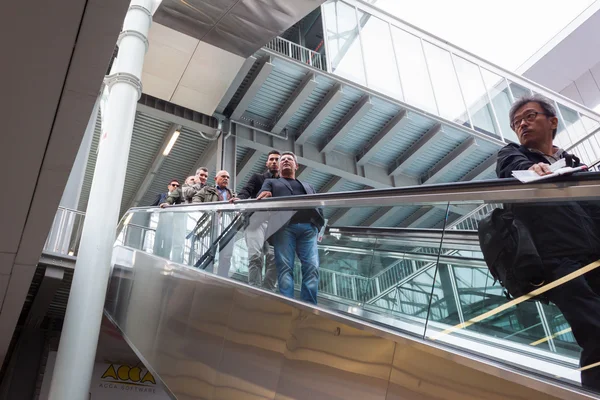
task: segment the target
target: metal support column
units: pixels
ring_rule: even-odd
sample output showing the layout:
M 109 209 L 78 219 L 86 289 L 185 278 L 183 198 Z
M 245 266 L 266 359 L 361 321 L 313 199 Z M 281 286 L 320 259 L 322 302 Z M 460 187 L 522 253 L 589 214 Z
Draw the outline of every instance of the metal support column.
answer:
M 148 33 L 152 20 L 152 0 L 133 0 L 126 15 L 122 31 L 118 38 L 119 52 L 110 75 L 104 80 L 110 90 L 105 110 L 98 154 L 78 256 L 49 395 L 49 400 L 87 400 L 88 398 L 110 269 L 110 264 L 125 177 L 137 102 L 141 95 L 141 75 L 144 59 L 148 46 Z

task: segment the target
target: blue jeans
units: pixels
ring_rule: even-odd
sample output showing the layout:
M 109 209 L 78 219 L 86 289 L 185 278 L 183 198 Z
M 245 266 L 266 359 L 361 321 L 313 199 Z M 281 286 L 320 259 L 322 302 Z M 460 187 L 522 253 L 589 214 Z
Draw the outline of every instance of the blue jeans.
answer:
M 302 279 L 301 292 L 300 294 L 301 300 L 317 304 L 317 298 L 319 279 L 319 261 L 317 245 L 317 240 L 318 232 L 317 227 L 310 223 L 297 223 L 288 225 L 280 229 L 274 236 L 274 253 L 278 276 L 278 285 L 281 294 L 290 298 L 294 298 L 294 281 L 293 274 L 295 255 L 297 254 L 301 263 Z

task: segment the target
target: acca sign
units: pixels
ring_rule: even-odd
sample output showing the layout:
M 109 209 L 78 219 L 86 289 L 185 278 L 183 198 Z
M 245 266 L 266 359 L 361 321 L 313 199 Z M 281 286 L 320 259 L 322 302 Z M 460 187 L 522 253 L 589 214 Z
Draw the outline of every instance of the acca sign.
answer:
M 141 364 L 137 365 L 129 365 L 113 363 L 95 363 L 90 389 L 90 400 L 172 400 L 157 382 L 152 373 Z M 48 398 L 49 388 L 56 357 L 56 352 L 51 352 L 49 355 L 39 400 L 44 400 Z

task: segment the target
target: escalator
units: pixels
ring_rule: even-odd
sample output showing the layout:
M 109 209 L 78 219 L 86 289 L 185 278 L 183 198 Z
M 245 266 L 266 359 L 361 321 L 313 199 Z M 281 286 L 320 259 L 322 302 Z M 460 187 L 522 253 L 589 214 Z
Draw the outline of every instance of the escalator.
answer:
M 226 204 L 207 204 L 160 209 L 132 208 L 121 221 L 113 256 L 113 265 L 105 312 L 143 362 L 176 399 L 510 399 L 596 398 L 580 385 L 578 358 L 580 351 L 561 312 L 553 305 L 530 300 L 506 308 L 507 300 L 485 267 L 475 231 L 456 228 L 474 226 L 486 204 L 532 201 L 588 200 L 600 194 L 600 174 L 587 174 L 583 177 L 530 185 L 503 181 L 328 194 Z M 451 224 L 447 216 L 437 229 L 413 229 L 394 227 L 328 226 L 319 243 L 320 275 L 318 307 L 247 285 L 248 255 L 244 237 L 248 225 L 267 220 L 273 233 L 300 209 L 323 207 L 327 215 L 381 207 L 442 207 L 448 212 L 455 205 L 472 212 L 459 219 L 470 223 Z M 298 264 L 294 274 L 298 293 L 301 271 Z

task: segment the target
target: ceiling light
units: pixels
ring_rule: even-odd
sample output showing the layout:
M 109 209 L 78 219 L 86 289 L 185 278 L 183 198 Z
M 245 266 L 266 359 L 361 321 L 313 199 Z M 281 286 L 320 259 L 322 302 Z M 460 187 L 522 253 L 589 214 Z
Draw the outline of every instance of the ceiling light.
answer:
M 181 131 L 177 130 L 175 131 L 174 131 L 164 151 L 163 150 L 163 155 L 166 156 L 169 154 L 176 141 L 180 134 L 180 132 Z

